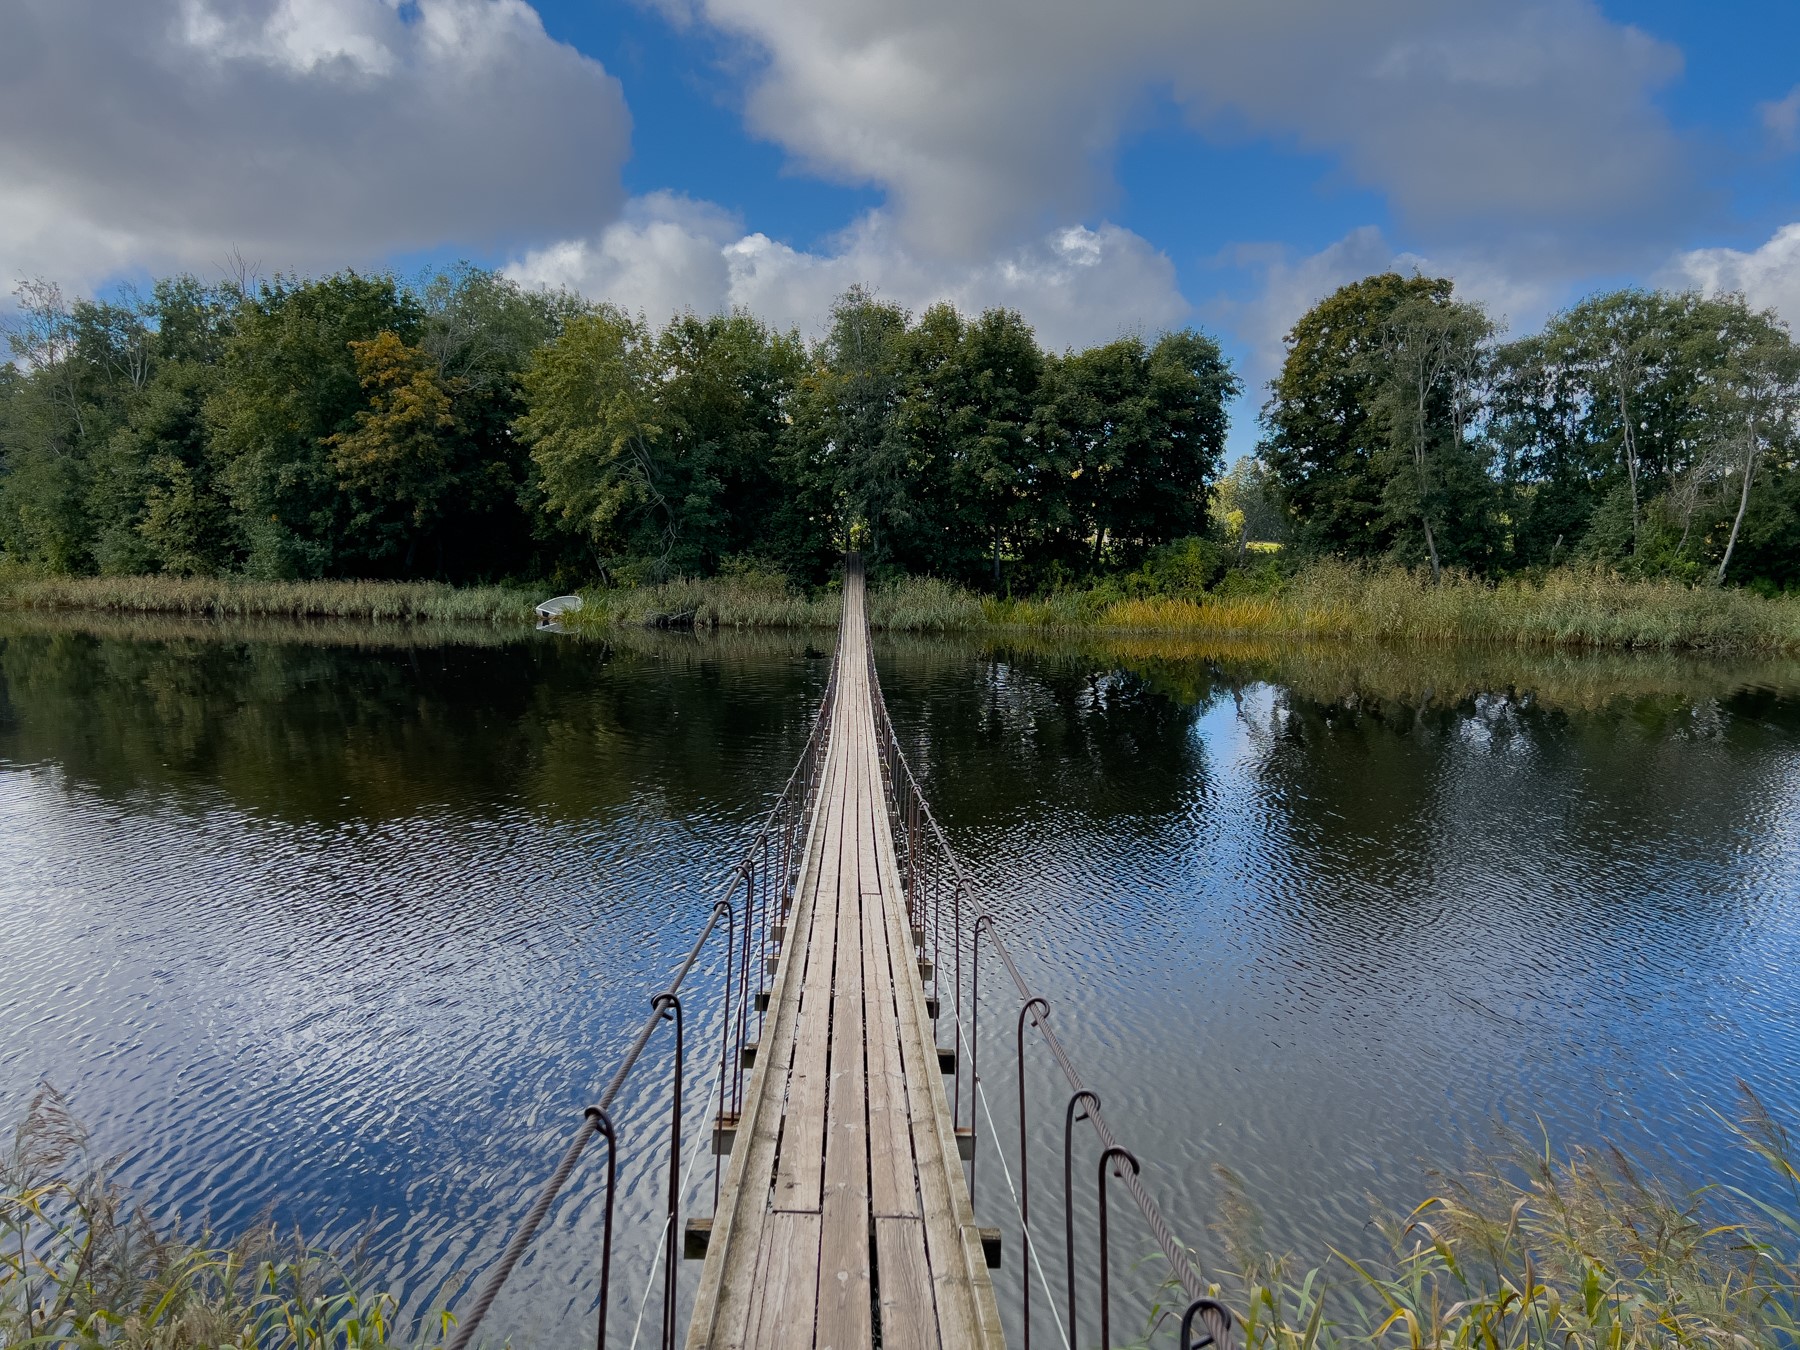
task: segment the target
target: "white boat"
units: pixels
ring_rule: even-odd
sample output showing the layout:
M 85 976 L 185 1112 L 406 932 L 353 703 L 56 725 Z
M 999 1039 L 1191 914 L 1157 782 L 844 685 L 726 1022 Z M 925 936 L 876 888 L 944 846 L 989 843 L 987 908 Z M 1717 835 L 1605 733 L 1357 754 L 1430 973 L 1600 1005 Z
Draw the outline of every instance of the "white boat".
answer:
M 546 619 L 552 619 L 563 615 L 580 611 L 583 607 L 583 600 L 579 595 L 571 594 L 550 598 L 535 607 L 536 613 Z

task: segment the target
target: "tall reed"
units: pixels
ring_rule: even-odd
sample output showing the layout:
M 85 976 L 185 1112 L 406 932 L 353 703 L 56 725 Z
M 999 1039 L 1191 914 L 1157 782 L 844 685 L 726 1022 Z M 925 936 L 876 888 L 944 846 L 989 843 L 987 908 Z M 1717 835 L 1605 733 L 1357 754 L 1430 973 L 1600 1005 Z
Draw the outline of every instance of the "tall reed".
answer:
M 1765 598 L 1743 590 L 1627 578 L 1603 569 L 1562 568 L 1539 579 L 1519 578 L 1493 583 L 1452 573 L 1436 586 L 1425 573 L 1325 560 L 1307 567 L 1272 595 L 1131 598 L 1111 604 L 1095 620 L 1100 626 L 1120 629 L 1304 635 L 1314 637 L 1496 642 L 1522 645 L 1740 651 L 1800 651 L 1800 597 Z
M 932 578 L 902 578 L 872 587 L 868 609 L 872 627 L 893 631 L 942 632 L 982 630 L 1097 631 L 1392 639 L 1431 642 L 1481 642 L 1548 647 L 1800 653 L 1800 597 L 1766 598 L 1743 590 L 1629 578 L 1601 569 L 1565 567 L 1543 576 L 1490 581 L 1452 573 L 1435 586 L 1424 572 L 1323 559 L 1261 592 L 1220 591 L 1126 596 L 1111 583 L 1030 598 L 988 597 Z M 424 582 L 344 581 L 263 582 L 225 578 L 128 577 L 53 578 L 16 576 L 0 580 L 0 608 L 178 614 L 195 617 L 271 617 L 408 622 L 527 623 L 541 594 L 504 587 L 458 587 Z M 747 574 L 584 592 L 585 609 L 562 620 L 567 628 L 607 628 L 673 620 L 701 627 L 831 628 L 840 605 L 834 588 L 808 594 L 777 574 Z
M 396 622 L 476 622 L 518 624 L 530 621 L 540 594 L 499 586 L 456 587 L 441 583 L 362 580 L 259 581 L 225 577 L 209 578 L 158 575 L 113 577 L 20 577 L 0 582 L 0 608 L 172 614 L 215 618 L 262 617 L 351 619 Z
M 423 1341 L 396 1318 L 398 1303 L 390 1294 L 368 1291 L 360 1282 L 360 1249 L 343 1256 L 262 1222 L 232 1242 L 220 1242 L 208 1229 L 187 1235 L 155 1225 L 89 1152 L 88 1137 L 54 1089 L 40 1088 L 0 1159 L 0 1346 L 115 1347 L 119 1350 L 350 1350 L 441 1342 L 448 1323 L 441 1314 L 423 1329 Z
M 1576 1149 L 1563 1154 L 1521 1143 L 1512 1154 L 1439 1177 L 1440 1192 L 1404 1215 L 1381 1217 L 1382 1247 L 1372 1254 L 1334 1253 L 1328 1264 L 1309 1268 L 1267 1252 L 1237 1180 L 1224 1171 L 1222 1236 L 1238 1273 L 1218 1291 L 1236 1315 L 1246 1350 L 1664 1350 L 1669 1347 L 1789 1350 L 1800 1344 L 1800 1181 L 1788 1135 L 1748 1093 L 1743 1118 L 1734 1127 L 1740 1145 L 1767 1164 L 1777 1201 L 1724 1185 L 1671 1189 L 1616 1149 Z

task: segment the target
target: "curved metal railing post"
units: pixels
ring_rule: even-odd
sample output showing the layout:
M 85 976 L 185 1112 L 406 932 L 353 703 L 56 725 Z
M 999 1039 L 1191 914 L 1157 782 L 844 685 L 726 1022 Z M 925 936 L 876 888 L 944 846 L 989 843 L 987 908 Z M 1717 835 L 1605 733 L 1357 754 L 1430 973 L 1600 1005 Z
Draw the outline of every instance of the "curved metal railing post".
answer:
M 969 1178 L 969 1196 L 972 1209 L 975 1196 L 976 1143 L 978 1138 L 976 1109 L 976 1095 L 979 1090 L 978 1056 L 979 1048 L 979 1012 L 980 942 L 984 926 L 991 934 L 994 922 L 990 914 L 983 913 L 975 922 L 973 927 L 971 963 L 972 987 L 969 1009 L 970 1027 L 968 1037 L 971 1088 L 969 1121 L 970 1139 Z M 957 1058 L 959 1064 L 961 1056 L 959 1051 Z
M 584 1113 L 594 1130 L 607 1140 L 608 1152 L 603 1219 L 603 1232 L 596 1342 L 596 1350 L 605 1350 L 609 1298 L 615 1188 L 616 1183 L 617 1145 L 616 1132 L 608 1116 L 597 1107 L 588 1107 Z
M 1180 1350 L 1203 1350 L 1206 1346 L 1222 1347 L 1232 1325 L 1232 1318 L 1228 1309 L 1216 1299 L 1202 1298 L 1194 1301 L 1186 1310 L 1181 1321 L 1178 1345 Z M 1205 1333 L 1199 1341 L 1192 1339 L 1196 1316 L 1200 1318 Z
M 660 1018 L 672 1018 L 675 1026 L 676 1052 L 674 1057 L 673 1086 L 670 1132 L 670 1167 L 667 1223 L 665 1233 L 665 1277 L 663 1327 L 663 1345 L 666 1350 L 675 1350 L 675 1291 L 680 1222 L 679 1215 L 684 1045 L 684 1025 L 682 1004 L 673 991 L 666 991 L 652 999 L 653 1009 Z
M 1140 1171 L 1138 1161 L 1130 1151 L 1120 1146 L 1111 1146 L 1102 1153 L 1098 1166 L 1099 1293 L 1100 1309 L 1101 1343 L 1102 1350 L 1109 1350 L 1112 1343 L 1110 1332 L 1109 1244 L 1106 1181 L 1109 1163 L 1114 1165 L 1115 1175 L 1124 1175 L 1116 1169 L 1118 1160 L 1128 1164 L 1134 1176 Z
M 714 1124 L 715 1132 L 722 1127 L 725 1114 L 725 1085 L 729 1071 L 732 1051 L 731 1032 L 732 967 L 735 938 L 735 914 L 729 899 L 721 899 L 714 906 L 714 921 L 722 917 L 727 926 L 723 1013 L 720 1019 L 721 1027 L 718 1109 L 720 1119 Z M 714 1168 L 714 1204 L 716 1209 L 720 1183 L 720 1168 Z
M 874 707 L 882 737 L 895 747 L 886 764 L 895 796 L 919 801 L 916 828 L 922 848 L 929 843 L 935 860 L 941 860 L 949 893 L 945 900 L 950 911 L 952 997 L 962 1026 L 962 907 L 965 893 L 973 903 L 978 899 L 899 746 L 899 741 L 877 685 Z M 1217 1305 L 1211 1287 L 1202 1278 L 1187 1249 L 1180 1244 L 1135 1170 L 1124 1173 L 1122 1180 L 1183 1293 L 1193 1302 Z M 1119 1148 L 1119 1142 L 1062 1043 L 1044 1018 L 1035 1022 L 1074 1096 L 1071 1103 L 1091 1098 L 1088 1118 L 1103 1149 Z M 1034 996 L 1001 933 L 982 906 L 977 906 L 988 920 L 984 927 L 1022 1000 Z M 1071 1348 L 1075 1340 L 1072 1216 L 1068 1221 L 1069 1285 L 1071 1314 L 1068 1332 Z M 961 1119 L 961 1059 L 958 1055 L 952 1112 Z M 1222 1350 L 1231 1325 L 1228 1319 L 1209 1323 Z M 974 1112 L 978 1085 L 971 1087 L 971 1118 Z M 1073 1104 L 1064 1134 L 1073 1124 Z M 1070 1144 L 1065 1136 L 1065 1160 Z M 1071 1185 L 1065 1176 L 1065 1196 Z
M 1072 1094 L 1066 1109 L 1064 1139 L 1064 1188 L 1066 1280 L 1069 1317 L 1068 1333 L 1070 1350 L 1074 1350 L 1078 1343 L 1077 1300 L 1077 1287 L 1075 1257 L 1073 1171 L 1072 1167 L 1073 1127 L 1076 1120 L 1088 1118 L 1101 1107 L 1098 1095 L 1089 1090 L 1081 1089 Z M 1077 1116 L 1077 1107 L 1086 1102 L 1089 1115 Z
M 1050 1006 L 1043 998 L 1034 996 L 1025 1002 L 1019 1013 L 1016 1036 L 1019 1120 L 1020 1209 L 1021 1233 L 1023 1350 L 1030 1350 L 1030 1327 L 1031 1295 L 1030 1267 L 1033 1245 L 1029 1224 L 1030 1220 L 1029 1159 L 1024 1060 L 1024 1034 L 1026 1017 L 1036 1010 L 1039 1017 L 1047 1015 Z

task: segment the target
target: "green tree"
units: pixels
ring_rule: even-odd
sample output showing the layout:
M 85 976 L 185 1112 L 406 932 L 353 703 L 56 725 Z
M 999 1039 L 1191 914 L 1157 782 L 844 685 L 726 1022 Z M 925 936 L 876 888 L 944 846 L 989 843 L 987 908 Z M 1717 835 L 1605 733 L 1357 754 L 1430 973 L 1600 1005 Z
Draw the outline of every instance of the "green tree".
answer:
M 894 495 L 906 508 L 890 517 L 888 535 L 891 560 L 908 571 L 929 573 L 973 585 L 988 579 L 999 586 L 1003 551 L 1020 552 L 1043 521 L 1032 496 L 1036 443 L 1034 419 L 1044 359 L 1031 330 L 1016 313 L 995 308 L 967 321 L 948 303 L 931 307 L 896 340 L 899 385 L 892 432 L 903 459 L 904 491 Z
M 1276 497 L 1276 486 L 1267 468 L 1253 457 L 1240 456 L 1214 485 L 1209 504 L 1209 514 L 1214 527 L 1241 559 L 1251 543 L 1286 543 L 1286 522 Z
M 443 502 L 453 483 L 455 419 L 452 394 L 423 347 L 409 346 L 390 330 L 368 339 L 348 342 L 368 404 L 354 414 L 353 427 L 326 437 L 331 466 L 351 507 L 348 533 L 363 542 L 363 556 L 374 561 L 404 551 L 403 570 L 412 572 L 418 540 L 441 521 Z
M 16 310 L 6 321 L 5 332 L 11 358 L 0 420 L 0 545 L 11 558 L 56 572 L 85 572 L 92 564 L 89 510 L 89 430 L 99 422 L 91 398 L 91 381 L 78 348 L 79 328 L 59 288 L 42 280 L 22 283 L 15 291 Z
M 321 280 L 300 282 L 278 277 L 241 301 L 222 351 L 222 382 L 207 410 L 209 428 L 219 450 L 239 532 L 245 571 L 258 576 L 356 575 L 391 553 L 392 537 L 369 515 L 359 512 L 343 491 L 332 450 L 333 437 L 353 432 L 368 402 L 351 344 L 389 332 L 409 347 L 417 344 L 422 320 L 418 303 L 387 276 L 367 277 L 348 271 Z
M 669 493 L 669 474 L 657 451 L 662 429 L 657 417 L 655 344 L 643 323 L 608 305 L 571 319 L 556 340 L 538 351 L 523 378 L 526 409 L 516 426 L 540 473 L 545 509 L 587 542 L 603 574 L 632 556 L 654 556 L 659 571 L 665 571 L 681 539 L 681 519 Z
M 205 406 L 219 388 L 218 368 L 187 359 L 160 363 L 124 424 L 111 437 L 96 476 L 95 495 L 105 522 L 98 534 L 95 551 L 102 572 L 127 573 L 164 571 L 183 575 L 213 574 L 233 564 L 230 503 L 220 482 L 205 419 Z
M 1214 340 L 1185 330 L 1164 335 L 1152 347 L 1134 337 L 1059 358 L 1051 367 L 1044 404 L 1045 435 L 1055 441 L 1046 476 L 1066 504 L 1061 511 L 1047 491 L 1045 505 L 1055 519 L 1068 522 L 1058 539 L 1045 542 L 1057 560 L 1090 572 L 1111 561 L 1133 567 L 1157 545 L 1205 530 L 1209 484 L 1218 476 L 1227 422 L 1225 404 L 1241 387 Z
M 417 293 L 425 316 L 420 344 L 436 365 L 439 382 L 451 393 L 457 435 L 451 439 L 450 487 L 439 497 L 439 521 L 429 542 L 433 570 L 452 579 L 475 579 L 527 569 L 538 575 L 552 574 L 578 560 L 569 550 L 567 534 L 553 528 L 527 448 L 514 433 L 514 424 L 525 410 L 521 379 L 535 352 L 559 334 L 568 320 L 586 310 L 585 302 L 565 292 L 530 291 L 490 271 L 463 264 L 432 275 Z
M 1401 299 L 1386 313 L 1375 341 L 1362 352 L 1369 410 L 1384 434 L 1385 446 L 1373 458 L 1382 479 L 1383 522 L 1393 533 L 1396 551 L 1404 561 L 1415 525 L 1435 582 L 1441 581 L 1444 554 L 1464 565 L 1479 566 L 1490 561 L 1492 488 L 1481 452 L 1473 450 L 1467 431 L 1479 408 L 1494 326 L 1479 306 L 1439 295 L 1415 293 Z
M 909 316 L 900 307 L 878 301 L 861 288 L 852 288 L 834 304 L 828 333 L 816 349 L 812 367 L 801 385 L 797 402 L 797 483 L 829 492 L 831 507 L 819 524 L 842 535 L 827 547 L 840 549 L 849 542 L 860 546 L 877 572 L 891 565 L 894 547 L 916 528 L 912 452 L 898 426 L 897 412 L 904 393 L 902 361 Z
M 726 557 L 776 553 L 785 491 L 779 446 L 787 431 L 791 400 L 806 359 L 798 334 L 775 334 L 750 315 L 736 311 L 730 315 L 677 317 L 660 334 L 656 343 L 661 376 L 657 393 L 664 458 L 672 461 L 680 488 L 681 543 L 673 559 L 681 570 L 691 573 L 713 572 Z
M 1047 488 L 1061 489 L 1047 460 L 1036 416 L 1044 373 L 1044 357 L 1031 328 L 1017 312 L 991 308 L 966 328 L 959 350 L 967 408 L 958 425 L 960 439 L 949 484 L 954 499 L 965 504 L 965 520 L 956 533 L 961 543 L 944 574 L 973 582 L 985 541 L 992 540 L 992 582 L 999 588 L 1002 548 L 1025 555 L 1038 531 L 1057 525 L 1050 513 L 1063 504 Z
M 1282 507 L 1293 524 L 1297 546 L 1306 551 L 1368 557 L 1387 553 L 1395 543 L 1396 519 L 1385 492 L 1390 474 L 1382 462 L 1390 440 L 1387 429 L 1375 405 L 1388 318 L 1407 299 L 1448 300 L 1453 289 L 1450 280 L 1385 273 L 1343 286 L 1302 316 L 1284 340 L 1288 351 L 1261 415 L 1264 433 L 1257 455 L 1273 472 Z
M 1714 307 L 1724 321 L 1707 334 L 1723 351 L 1697 395 L 1710 431 L 1710 453 L 1703 462 L 1716 467 L 1721 503 L 1731 513 L 1714 579 L 1722 584 L 1729 574 L 1761 466 L 1766 458 L 1783 474 L 1793 468 L 1800 422 L 1800 350 L 1775 314 L 1752 312 L 1739 296 Z

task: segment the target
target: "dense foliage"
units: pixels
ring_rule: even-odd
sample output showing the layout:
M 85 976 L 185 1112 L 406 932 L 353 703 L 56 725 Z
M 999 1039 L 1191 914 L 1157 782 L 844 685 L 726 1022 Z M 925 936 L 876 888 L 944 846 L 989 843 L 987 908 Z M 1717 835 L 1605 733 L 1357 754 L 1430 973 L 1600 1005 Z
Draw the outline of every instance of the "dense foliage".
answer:
M 1302 551 L 1497 574 L 1589 559 L 1635 575 L 1748 582 L 1764 590 L 1800 587 L 1800 349 L 1775 315 L 1755 312 L 1741 299 L 1631 290 L 1593 297 L 1552 318 L 1539 333 L 1502 344 L 1481 308 L 1456 298 L 1449 280 L 1387 274 L 1346 285 L 1307 313 L 1288 336 L 1286 361 L 1262 415 L 1266 433 L 1260 450 L 1280 511 Z
M 20 287 L 0 379 L 0 563 L 44 574 L 639 582 L 756 572 L 816 583 L 847 544 L 863 547 L 876 573 L 925 575 L 993 591 L 1042 594 L 1077 584 L 1186 595 L 1227 580 L 1267 587 L 1307 558 L 1366 560 L 1491 579 L 1576 563 L 1677 582 L 1736 581 L 1766 592 L 1800 588 L 1800 350 L 1779 320 L 1734 298 L 1630 290 L 1592 297 L 1512 342 L 1443 278 L 1378 274 L 1341 288 L 1299 319 L 1263 410 L 1259 455 L 1223 470 L 1226 407 L 1241 387 L 1213 340 L 1190 330 L 1055 354 L 1010 310 L 966 316 L 943 304 L 915 316 L 853 288 L 840 299 L 819 342 L 771 330 L 752 315 L 678 316 L 665 325 L 465 267 L 412 284 L 361 274 L 210 286 L 186 276 L 72 305 L 44 282 Z M 1254 542 L 1285 545 L 1277 563 Z
M 523 289 L 489 272 L 465 267 L 415 285 L 358 273 L 212 287 L 182 276 L 110 300 L 68 303 L 47 283 L 23 285 L 9 333 L 13 362 L 0 367 L 0 553 L 13 565 L 53 574 L 239 574 L 256 579 L 343 578 L 646 580 L 762 569 L 817 581 L 848 541 L 862 545 L 877 571 L 925 573 L 970 584 L 997 578 L 1079 576 L 1136 563 L 1157 547 L 1204 531 L 1236 381 L 1215 342 L 1190 330 L 1062 354 L 1046 353 L 1018 314 L 996 309 L 970 319 L 943 305 L 917 317 L 854 290 L 836 304 L 826 338 L 811 346 L 743 314 L 678 317 L 659 329 L 612 306 Z

